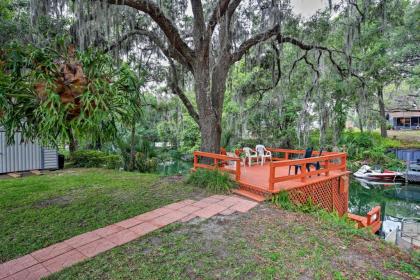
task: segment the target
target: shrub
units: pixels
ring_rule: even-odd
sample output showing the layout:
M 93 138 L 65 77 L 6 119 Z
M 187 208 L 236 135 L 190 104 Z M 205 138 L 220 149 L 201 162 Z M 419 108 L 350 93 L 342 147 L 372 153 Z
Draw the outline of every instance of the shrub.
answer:
M 341 140 L 341 144 L 345 145 L 349 157 L 348 166 L 351 170 L 356 170 L 363 164 L 381 165 L 383 168 L 396 170 L 404 168 L 404 163 L 396 158 L 394 154 L 387 152 L 388 149 L 393 146 L 398 146 L 398 141 L 387 138 L 383 138 L 380 134 L 372 132 L 373 133 L 365 132 L 367 133 L 353 132 L 344 132 Z
M 367 238 L 371 237 L 371 233 L 367 228 L 359 229 L 355 228 L 355 222 L 349 219 L 346 215 L 341 216 L 340 217 L 336 211 L 330 212 L 313 203 L 310 197 L 305 203 L 301 204 L 295 204 L 290 200 L 289 195 L 287 191 L 282 191 L 272 197 L 272 203 L 281 208 L 287 210 L 297 212 L 307 213 L 317 218 L 327 224 L 329 228 L 333 228 L 337 233 L 346 238 L 356 235 L 361 236 Z
M 154 157 L 153 158 L 149 158 L 147 157 L 142 153 L 138 152 L 137 154 L 136 152 L 135 165 L 135 170 L 142 172 L 153 172 L 157 170 L 158 164 L 158 159 Z
M 277 194 L 273 195 L 272 199 L 272 203 L 273 203 L 278 207 L 280 207 L 287 210 L 298 211 L 305 213 L 309 213 L 316 212 L 320 210 L 319 206 L 313 203 L 313 202 L 310 196 L 306 202 L 306 203 L 301 204 L 297 204 L 293 203 L 290 199 L 289 194 L 287 191 L 282 191 Z
M 104 157 L 105 167 L 111 169 L 118 169 L 120 168 L 122 163 L 121 159 L 119 155 L 112 154 Z
M 224 173 L 217 170 L 198 169 L 194 172 L 191 172 L 186 181 L 189 184 L 194 185 L 198 187 L 204 188 L 210 191 L 218 193 L 227 192 L 231 190 L 236 184 L 232 181 L 227 173 Z
M 71 154 L 70 159 L 73 163 L 73 166 L 78 167 L 84 167 L 88 168 L 95 167 L 103 167 L 112 169 L 116 169 L 120 168 L 121 164 L 121 160 L 118 155 L 108 154 L 100 151 L 94 150 L 81 150 L 75 152 Z
M 273 203 L 278 207 L 280 207 L 287 210 L 291 210 L 295 208 L 295 206 L 290 200 L 289 195 L 287 191 L 282 191 L 272 196 L 272 203 Z

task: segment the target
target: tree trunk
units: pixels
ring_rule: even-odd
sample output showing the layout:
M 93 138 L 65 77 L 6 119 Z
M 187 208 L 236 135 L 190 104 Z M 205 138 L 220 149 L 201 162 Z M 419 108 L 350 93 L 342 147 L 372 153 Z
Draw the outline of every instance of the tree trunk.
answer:
M 380 120 L 381 136 L 383 137 L 387 137 L 387 124 L 386 119 L 385 106 L 383 96 L 383 88 L 382 86 L 378 86 L 377 91 L 378 102 L 380 114 Z
M 136 154 L 135 147 L 135 137 L 136 129 L 135 122 L 133 121 L 131 129 L 130 149 L 130 155 L 129 170 L 132 171 L 135 169 L 135 158 Z
M 194 70 L 196 98 L 199 116 L 199 123 L 201 135 L 201 145 L 200 150 L 205 152 L 220 153 L 220 146 L 222 130 L 221 125 L 222 115 L 222 111 L 226 86 L 227 75 L 229 68 L 229 64 L 220 63 L 216 64 L 210 76 L 209 58 L 208 54 L 204 54 L 202 59 L 198 59 L 196 66 Z M 212 82 L 210 85 L 210 78 Z
M 78 147 L 78 143 L 76 138 L 75 137 L 71 128 L 68 129 L 69 145 L 69 149 L 70 155 L 77 151 Z
M 214 153 L 219 153 L 220 151 L 221 131 L 220 120 L 216 119 L 213 115 L 209 117 L 205 118 L 200 122 L 201 142 L 201 151 L 209 152 Z
M 102 142 L 100 136 L 98 135 L 95 141 L 94 146 L 95 150 L 99 150 L 98 151 L 102 150 Z
M 361 134 L 362 133 L 364 132 L 363 127 L 363 117 L 361 112 L 360 111 L 360 106 L 358 102 L 356 102 L 356 110 L 358 117 L 358 123 Z

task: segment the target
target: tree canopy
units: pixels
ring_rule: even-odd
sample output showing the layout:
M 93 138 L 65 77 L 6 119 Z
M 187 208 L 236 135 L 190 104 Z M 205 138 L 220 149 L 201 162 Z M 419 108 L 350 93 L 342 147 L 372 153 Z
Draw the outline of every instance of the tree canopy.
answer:
M 317 141 L 321 146 L 338 144 L 347 121 L 354 121 L 362 131 L 380 127 L 386 137 L 386 100 L 396 91 L 418 94 L 419 76 L 418 55 L 419 31 L 418 24 L 419 4 L 414 1 L 383 1 L 353 0 L 333 2 L 309 18 L 296 15 L 290 1 L 221 0 L 215 1 L 154 1 L 150 0 L 102 1 L 60 0 L 44 1 L 6 0 L 0 6 L 1 55 L 0 98 L 1 125 L 9 131 L 22 130 L 28 137 L 67 142 L 79 138 L 102 142 L 122 134 L 130 134 L 133 142 L 136 134 L 153 142 L 169 142 L 185 151 L 197 148 L 218 153 L 220 146 L 232 146 L 263 139 L 267 145 L 286 146 L 307 146 L 311 141 L 311 133 L 316 129 L 319 133 Z

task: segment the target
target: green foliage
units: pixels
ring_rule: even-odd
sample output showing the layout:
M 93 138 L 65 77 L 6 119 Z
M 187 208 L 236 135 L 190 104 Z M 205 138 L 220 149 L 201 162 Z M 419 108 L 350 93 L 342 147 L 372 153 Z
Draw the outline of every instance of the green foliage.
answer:
M 140 172 L 153 172 L 157 170 L 158 164 L 158 159 L 155 157 L 148 158 L 144 153 L 138 152 L 135 157 L 135 163 L 134 170 L 136 170 Z
M 220 193 L 224 193 L 228 192 L 235 187 L 235 183 L 231 180 L 228 174 L 217 170 L 198 169 L 195 171 L 190 173 L 186 181 L 189 184 L 199 187 L 204 188 L 212 192 Z
M 138 90 L 144 82 L 141 78 L 137 78 L 127 65 L 123 64 L 121 68 L 117 68 L 111 56 L 107 55 L 95 50 L 89 50 L 77 53 L 76 58 L 78 62 L 74 62 L 74 58 L 67 48 L 69 42 L 66 37 L 56 37 L 48 47 L 37 47 L 32 45 L 12 44 L 6 46 L 0 54 L 0 111 L 3 115 L 0 124 L 7 130 L 9 137 L 15 131 L 20 130 L 27 139 L 38 139 L 50 144 L 68 139 L 70 128 L 78 138 L 82 137 L 96 139 L 99 134 L 102 140 L 112 140 L 116 135 L 118 122 L 133 118 L 133 114 L 139 114 L 141 106 L 141 97 Z M 70 87 L 72 94 L 79 94 L 72 97 L 67 91 L 56 93 L 56 89 L 60 87 L 57 81 L 60 76 L 64 64 L 80 67 L 86 79 L 85 84 L 79 76 Z M 44 91 L 38 90 L 39 86 L 45 87 Z
M 70 156 L 70 160 L 75 167 L 84 167 L 88 168 L 97 167 L 103 167 L 111 169 L 119 169 L 121 166 L 121 160 L 118 155 L 110 154 L 95 150 L 80 150 L 75 152 Z
M 181 138 L 182 140 L 180 150 L 185 153 L 190 154 L 195 150 L 199 150 L 200 146 L 201 139 L 200 135 L 200 131 L 198 126 L 191 117 L 187 116 L 184 120 L 184 128 L 181 134 Z
M 287 210 L 297 211 L 305 213 L 309 213 L 316 212 L 320 210 L 319 206 L 313 203 L 312 199 L 309 196 L 307 202 L 302 204 L 297 204 L 293 203 L 290 199 L 289 194 L 287 191 L 282 191 L 272 196 L 272 203 L 273 203 L 277 206 Z
M 306 203 L 300 204 L 295 204 L 290 200 L 289 195 L 287 191 L 284 191 L 272 196 L 272 203 L 278 207 L 287 210 L 311 214 L 327 223 L 329 227 L 331 227 L 339 231 L 342 236 L 347 237 L 354 235 L 359 235 L 366 236 L 367 232 L 364 230 L 359 230 L 355 228 L 354 222 L 350 220 L 345 216 L 339 216 L 337 212 L 329 212 L 317 205 L 313 203 L 310 197 L 308 199 Z
M 289 195 L 287 191 L 282 191 L 272 196 L 272 203 L 273 203 L 278 207 L 280 207 L 287 210 L 291 210 L 295 209 L 296 206 L 290 201 Z
M 364 162 L 371 164 L 376 164 L 380 165 L 384 168 L 397 170 L 404 168 L 404 163 L 396 158 L 395 154 L 388 151 L 391 147 L 398 146 L 399 141 L 381 137 L 378 133 L 367 133 L 353 132 L 349 131 L 344 133 L 340 142 L 340 144 L 344 146 L 350 161 L 349 169 L 353 170 L 357 169 Z
M 152 142 L 147 139 L 147 135 L 142 134 L 140 130 L 139 134 L 134 135 L 134 161 L 132 165 L 131 160 L 131 141 L 133 140 L 128 137 L 120 138 L 118 142 L 118 146 L 122 157 L 124 170 L 130 171 L 149 172 L 153 172 L 157 169 L 159 161 L 158 156 L 159 154 L 157 150 L 154 146 Z

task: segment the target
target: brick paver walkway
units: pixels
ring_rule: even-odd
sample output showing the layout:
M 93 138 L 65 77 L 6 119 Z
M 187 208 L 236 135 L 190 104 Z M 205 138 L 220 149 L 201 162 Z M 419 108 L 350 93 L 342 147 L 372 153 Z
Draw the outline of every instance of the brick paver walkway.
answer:
M 255 207 L 258 203 L 234 196 L 215 195 L 198 201 L 190 200 L 186 200 L 171 204 L 166 206 L 93 231 L 85 233 L 64 241 L 39 250 L 32 253 L 7 262 L 0 265 L 0 280 L 15 280 L 22 279 L 29 280 L 42 278 L 79 262 L 95 256 L 103 252 L 131 241 L 151 232 L 174 222 L 186 222 L 196 217 L 209 218 L 217 214 L 225 215 L 229 215 L 235 212 L 246 212 Z

